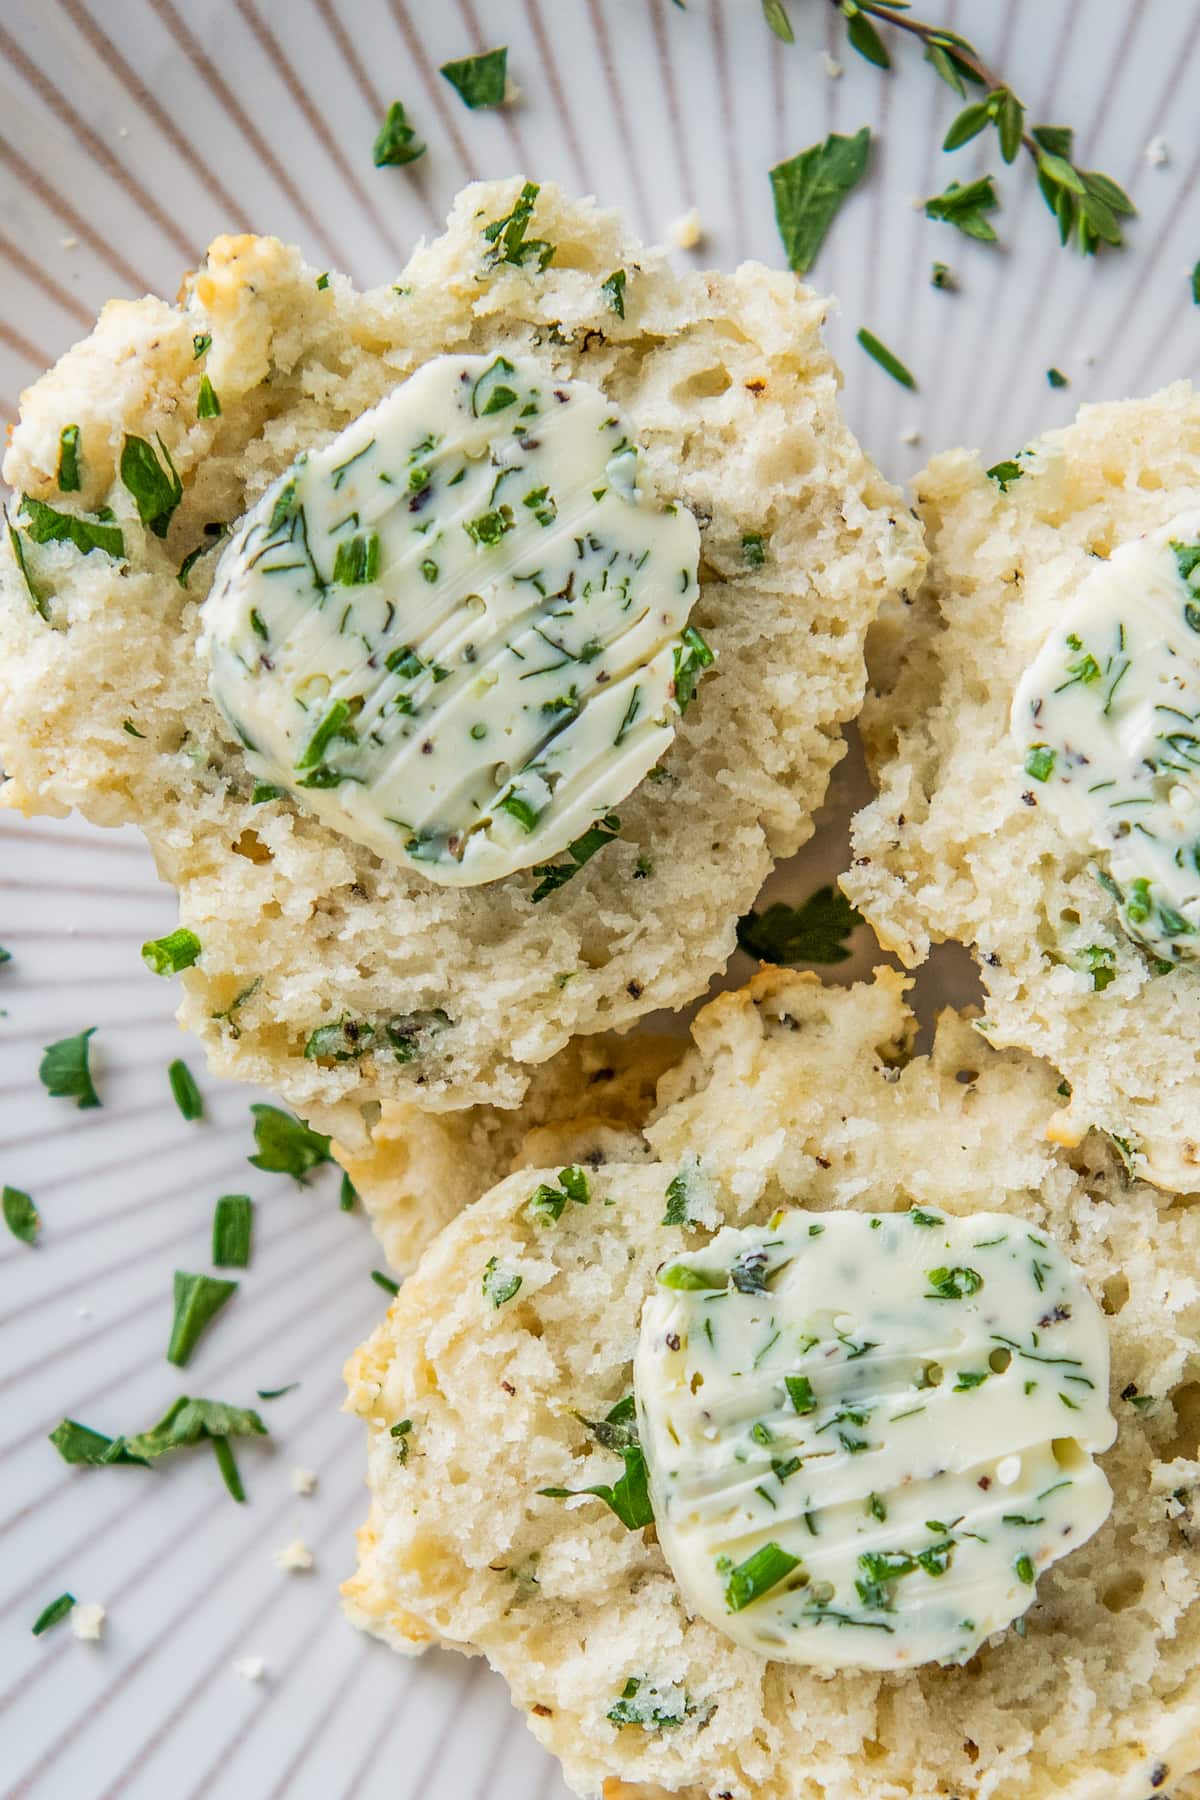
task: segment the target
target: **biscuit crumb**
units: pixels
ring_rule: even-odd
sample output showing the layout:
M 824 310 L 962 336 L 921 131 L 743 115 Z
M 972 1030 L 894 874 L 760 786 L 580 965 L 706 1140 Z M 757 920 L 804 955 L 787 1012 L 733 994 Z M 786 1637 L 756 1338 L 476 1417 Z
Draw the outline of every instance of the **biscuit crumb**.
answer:
M 261 1682 L 264 1678 L 266 1666 L 263 1657 L 256 1655 L 247 1655 L 234 1660 L 232 1667 L 234 1672 L 245 1681 L 253 1683 Z
M 314 1560 L 312 1552 L 302 1539 L 297 1538 L 274 1552 L 274 1560 L 277 1567 L 284 1572 L 308 1572 L 314 1567 Z
M 290 1480 L 292 1489 L 296 1494 L 306 1496 L 312 1494 L 317 1484 L 317 1477 L 314 1471 L 298 1466 L 292 1469 Z
M 83 1641 L 94 1642 L 101 1640 L 107 1610 L 102 1604 L 95 1602 L 89 1603 L 77 1603 L 72 1609 L 70 1616 L 71 1630 L 76 1639 Z
M 690 211 L 675 220 L 670 227 L 669 234 L 672 242 L 681 249 L 690 250 L 698 247 L 705 235 L 702 221 L 698 209 L 693 207 Z

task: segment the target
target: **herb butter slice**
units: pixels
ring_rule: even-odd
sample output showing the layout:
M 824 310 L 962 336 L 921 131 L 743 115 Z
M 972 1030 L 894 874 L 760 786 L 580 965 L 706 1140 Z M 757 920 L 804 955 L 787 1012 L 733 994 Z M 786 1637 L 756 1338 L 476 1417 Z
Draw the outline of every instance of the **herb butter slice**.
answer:
M 531 358 L 435 357 L 322 449 L 301 457 L 248 514 L 221 558 L 205 610 L 203 641 L 214 699 L 239 736 L 254 779 L 287 789 L 332 826 L 396 864 L 411 863 L 439 884 L 476 885 L 546 861 L 613 809 L 662 757 L 712 651 L 687 619 L 697 597 L 698 527 L 688 510 L 661 502 L 639 476 L 638 444 L 605 395 L 585 381 L 556 382 Z
M 1183 518 L 1118 548 L 1085 578 L 1026 672 L 1013 698 L 1012 729 L 1022 764 L 1021 784 L 1038 803 L 1048 806 L 1067 838 L 1102 852 L 1123 927 L 1133 939 L 1169 961 L 1200 956 L 1200 517 Z
M 915 1211 L 888 1215 L 786 1213 L 763 1228 L 723 1229 L 709 1245 L 664 1267 L 644 1308 L 635 1367 L 637 1412 L 660 1542 L 689 1605 L 736 1641 L 771 1658 L 827 1667 L 901 1668 L 928 1661 L 959 1662 L 1031 1605 L 1039 1573 L 1095 1533 L 1110 1511 L 1112 1492 L 1091 1455 L 1112 1445 L 1117 1429 L 1108 1409 L 1108 1349 L 1103 1316 L 1056 1244 L 1015 1216 L 989 1213 L 958 1218 Z

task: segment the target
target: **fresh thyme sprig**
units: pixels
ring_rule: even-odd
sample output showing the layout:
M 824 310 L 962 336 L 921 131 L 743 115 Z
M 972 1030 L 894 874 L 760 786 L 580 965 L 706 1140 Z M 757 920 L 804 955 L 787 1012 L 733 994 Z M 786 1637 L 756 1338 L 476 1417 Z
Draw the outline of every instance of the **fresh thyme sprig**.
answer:
M 1104 173 L 1082 169 L 1073 159 L 1073 131 L 1070 127 L 1047 125 L 1026 126 L 1026 107 L 1003 79 L 987 64 L 969 40 L 956 33 L 912 17 L 904 0 L 830 0 L 845 21 L 849 45 L 878 68 L 891 69 L 891 56 L 875 22 L 909 33 L 923 45 L 926 58 L 940 78 L 965 100 L 968 86 L 982 90 L 981 97 L 970 100 L 950 126 L 942 145 L 948 151 L 961 147 L 991 126 L 995 129 L 1003 162 L 1013 164 L 1023 149 L 1032 159 L 1040 192 L 1058 224 L 1061 243 L 1073 241 L 1084 256 L 1094 254 L 1102 242 L 1118 247 L 1123 243 L 1121 218 L 1134 215 L 1136 208 L 1118 184 Z

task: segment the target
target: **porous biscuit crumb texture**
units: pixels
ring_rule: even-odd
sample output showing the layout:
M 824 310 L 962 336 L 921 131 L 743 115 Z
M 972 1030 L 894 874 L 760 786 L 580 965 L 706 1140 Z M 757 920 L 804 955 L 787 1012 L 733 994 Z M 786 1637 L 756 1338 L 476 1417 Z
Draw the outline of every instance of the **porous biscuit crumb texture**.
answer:
M 1009 737 L 1010 708 L 1017 682 L 1096 557 L 1200 504 L 1200 399 L 1181 382 L 1146 400 L 1084 407 L 1073 425 L 1042 438 L 1018 459 L 1023 472 L 1003 488 L 963 451 L 937 457 L 914 484 L 931 547 L 931 574 L 911 603 L 888 603 L 868 640 L 873 685 L 860 724 L 879 794 L 856 818 L 845 892 L 908 968 L 923 962 L 932 943 L 955 939 L 972 948 L 988 996 L 978 1027 L 996 1047 L 1019 1045 L 1049 1060 L 1066 1080 L 1050 1131 L 1063 1144 L 1077 1143 L 1094 1126 L 1119 1139 L 1138 1173 L 1176 1193 L 1200 1191 L 1200 1130 L 1195 1099 L 1200 1029 L 1200 974 L 1191 960 L 1165 974 L 1119 930 L 1114 903 L 1097 880 L 1095 855 L 1065 843 Z M 1097 949 L 1113 969 L 1112 981 L 1098 989 L 1091 973 Z
M 391 1267 L 403 1273 L 412 1267 L 438 1230 L 515 1168 L 539 1163 L 635 1160 L 648 1153 L 639 1131 L 654 1106 L 658 1077 L 684 1054 L 688 1040 L 641 1032 L 623 1037 L 612 1033 L 575 1040 L 534 1071 L 520 1107 L 506 1110 L 484 1105 L 453 1113 L 432 1113 L 401 1101 L 384 1105 L 367 1149 L 359 1154 L 335 1141 L 333 1150 L 353 1183 Z
M 482 229 L 510 211 L 521 184 L 509 181 L 465 189 L 442 236 L 418 248 L 397 284 L 361 294 L 337 275 L 323 289 L 297 252 L 270 238 L 220 237 L 174 307 L 156 299 L 110 303 L 92 334 L 28 391 L 3 469 L 14 489 L 67 508 L 113 508 L 126 557 L 23 540 L 42 618 L 6 542 L 0 549 L 0 800 L 29 813 L 79 810 L 99 824 L 139 823 L 204 952 L 183 977 L 182 1021 L 202 1038 L 215 1069 L 264 1085 L 354 1149 L 366 1144 L 365 1110 L 406 1099 L 437 1109 L 519 1104 L 531 1071 L 576 1035 L 615 1028 L 696 995 L 733 950 L 735 926 L 773 863 L 803 843 L 865 686 L 862 638 L 885 594 L 914 586 L 924 565 L 919 527 L 856 444 L 837 408 L 838 373 L 819 336 L 826 303 L 788 275 L 748 265 L 731 274 L 673 274 L 664 255 L 636 244 L 616 215 L 543 186 L 530 229 L 557 249 L 546 271 L 493 259 Z M 637 431 L 645 478 L 692 509 L 702 526 L 701 592 L 692 619 L 718 654 L 659 771 L 620 806 L 621 833 L 567 883 L 535 906 L 529 871 L 479 889 L 447 890 L 380 862 L 285 797 L 255 805 L 239 748 L 210 702 L 195 640 L 216 556 L 202 553 L 180 583 L 184 558 L 213 544 L 303 449 L 322 444 L 433 355 L 511 351 L 536 358 L 549 376 L 597 383 Z M 162 539 L 141 522 L 117 471 L 127 434 L 169 451 L 184 491 Z M 343 1019 L 409 1023 L 420 1054 L 319 1062 L 303 1055 L 314 1029 Z M 60 433 L 78 424 L 82 489 L 64 500 L 56 488 Z M 198 383 L 206 373 L 221 402 L 219 417 L 197 418 Z M 615 313 L 601 284 L 624 268 L 624 318 Z M 763 559 L 744 555 L 744 534 L 762 535 Z
M 555 1223 L 530 1212 L 531 1191 L 555 1169 L 514 1173 L 442 1231 L 348 1371 L 349 1406 L 368 1422 L 372 1506 L 359 1573 L 345 1589 L 352 1618 L 403 1649 L 435 1641 L 487 1655 L 580 1795 L 756 1800 L 1149 1800 L 1200 1767 L 1200 1460 L 1200 1211 L 1128 1174 L 1097 1134 L 1069 1153 L 1046 1140 L 1058 1077 L 1024 1053 L 992 1051 L 964 1016 L 943 1015 L 931 1055 L 913 1057 L 904 978 L 883 970 L 869 988 L 827 990 L 812 978 L 773 969 L 700 1012 L 693 1051 L 661 1082 L 662 1105 L 647 1129 L 660 1161 L 594 1170 L 587 1204 L 568 1203 Z M 926 1666 L 903 1675 L 825 1674 L 763 1660 L 687 1613 L 651 1530 L 627 1531 L 599 1499 L 542 1499 L 537 1489 L 612 1483 L 622 1466 L 588 1429 L 628 1392 L 641 1303 L 664 1259 L 705 1242 L 706 1230 L 663 1225 L 666 1183 L 686 1157 L 718 1188 L 726 1222 L 764 1221 L 777 1206 L 1002 1210 L 1057 1238 L 1104 1309 L 1111 1333 L 1118 1444 L 1102 1459 L 1117 1501 L 1099 1534 L 1041 1578 L 1025 1632 L 997 1636 L 964 1667 Z M 687 1716 L 672 1727 L 614 1723 L 606 1717 L 631 1679 L 686 1690 Z M 490 1257 L 521 1277 L 521 1288 L 498 1308 L 480 1290 Z M 409 1418 L 402 1461 L 389 1427 Z

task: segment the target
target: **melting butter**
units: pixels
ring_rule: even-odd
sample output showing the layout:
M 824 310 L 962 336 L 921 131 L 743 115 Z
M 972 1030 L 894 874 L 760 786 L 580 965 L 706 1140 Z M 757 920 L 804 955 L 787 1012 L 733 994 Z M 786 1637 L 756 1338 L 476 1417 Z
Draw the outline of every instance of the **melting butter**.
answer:
M 1125 932 L 1159 956 L 1173 960 L 1200 955 L 1200 517 L 1183 518 L 1119 548 L 1083 580 L 1016 689 L 1011 728 L 1022 762 L 1021 785 L 1051 811 L 1069 842 L 1099 851 Z
M 439 884 L 475 885 L 533 866 L 562 851 L 628 795 L 670 747 L 680 713 L 714 655 L 687 617 L 697 597 L 698 527 L 686 508 L 662 503 L 638 476 L 638 444 L 604 394 L 584 381 L 555 382 L 530 358 L 447 356 L 430 361 L 322 449 L 303 456 L 248 514 L 221 558 L 205 608 L 202 644 L 214 699 L 244 745 L 247 766 L 258 781 L 285 788 L 333 827 L 396 864 L 412 864 Z
M 1102 1315 L 1068 1260 L 1052 1241 L 1012 1215 L 943 1216 L 917 1210 L 896 1214 L 788 1212 L 763 1228 L 723 1229 L 711 1243 L 663 1269 L 644 1308 L 635 1366 L 638 1419 L 661 1546 L 690 1607 L 741 1644 L 772 1658 L 826 1667 L 902 1668 L 929 1661 L 959 1662 L 1032 1604 L 1038 1575 L 1097 1531 L 1111 1509 L 1111 1489 L 1091 1455 L 1112 1445 L 1117 1429 L 1108 1409 L 1108 1347 Z

